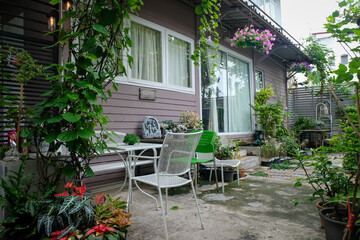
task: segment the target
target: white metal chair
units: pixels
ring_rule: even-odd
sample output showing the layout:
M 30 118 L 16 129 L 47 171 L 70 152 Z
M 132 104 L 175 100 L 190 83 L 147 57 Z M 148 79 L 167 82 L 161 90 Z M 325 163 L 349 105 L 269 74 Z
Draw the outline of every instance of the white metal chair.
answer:
M 134 180 L 135 185 L 145 194 L 155 199 L 157 205 L 158 207 L 157 199 L 151 195 L 145 192 L 138 186 L 137 182 L 140 182 L 154 186 L 158 188 L 159 195 L 163 218 L 166 237 L 168 239 L 167 225 L 165 215 L 167 212 L 167 208 L 168 188 L 172 188 L 181 186 L 187 184 L 191 185 L 197 208 L 202 228 L 204 229 L 203 223 L 195 191 L 190 172 L 190 164 L 202 132 L 197 132 L 195 133 L 168 133 L 166 136 L 160 153 L 158 165 L 155 169 L 155 173 L 141 176 L 132 176 L 130 179 Z M 165 187 L 166 191 L 165 208 L 163 203 L 161 190 Z M 131 199 L 131 188 L 129 188 L 129 193 L 128 199 Z M 130 206 L 130 200 L 127 205 Z

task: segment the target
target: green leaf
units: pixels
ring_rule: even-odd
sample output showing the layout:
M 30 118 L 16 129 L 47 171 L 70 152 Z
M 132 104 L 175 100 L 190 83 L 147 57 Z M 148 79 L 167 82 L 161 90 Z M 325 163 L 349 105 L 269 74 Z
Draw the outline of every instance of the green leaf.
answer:
M 66 131 L 65 131 L 61 133 L 56 137 L 61 141 L 67 142 L 75 140 L 77 138 L 77 134 L 74 132 L 70 130 Z
M 76 93 L 66 93 L 67 97 L 73 102 L 80 100 L 79 99 L 79 95 Z
M 50 4 L 55 5 L 61 2 L 61 0 L 51 0 L 50 3 Z
M 88 177 L 95 177 L 95 175 L 93 171 L 89 165 L 88 164 L 85 168 L 85 172 Z
M 51 236 L 50 235 L 52 231 L 52 225 L 55 219 L 55 216 L 51 215 L 52 216 L 44 216 L 43 223 L 45 227 L 45 232 L 47 236 Z
M 47 134 L 49 135 L 45 136 L 45 140 L 47 143 L 51 143 L 56 139 L 57 135 L 55 134 Z
M 96 104 L 98 103 L 97 98 L 95 93 L 91 93 L 90 91 L 83 91 L 82 93 L 88 100 L 91 104 Z
M 66 67 L 64 68 L 70 71 L 73 71 L 75 68 L 75 63 L 71 62 L 67 62 L 69 63 L 66 63 L 64 67 Z
M 332 15 L 334 18 L 338 17 L 339 15 L 339 11 L 337 10 L 333 12 Z
M 62 116 L 66 121 L 71 122 L 76 122 L 80 120 L 81 119 L 81 115 L 79 114 L 74 114 L 70 112 L 67 112 L 62 115 Z
M 77 201 L 76 200 L 75 206 L 67 213 L 69 214 L 73 214 L 81 210 L 81 208 L 82 210 L 86 202 L 91 196 L 86 196 L 82 198 Z
M 173 210 L 178 210 L 180 208 L 178 206 L 174 206 L 169 209 Z
M 62 174 L 69 177 L 74 177 L 76 173 L 75 169 L 70 165 L 66 165 L 62 170 Z
M 195 13 L 198 15 L 202 15 L 203 11 L 202 7 L 201 6 L 197 6 L 195 9 Z
M 48 96 L 52 94 L 54 90 L 50 90 L 50 91 L 44 93 L 39 96 L 43 97 Z
M 110 36 L 110 34 L 105 28 L 105 27 L 99 24 L 94 25 L 92 26 L 95 31 L 102 33 L 108 36 Z
M 301 187 L 302 185 L 302 183 L 300 182 L 296 182 L 294 185 L 294 187 Z
M 340 6 L 338 7 L 342 7 L 346 6 L 347 2 L 345 1 L 340 2 L 338 5 Z
M 46 121 L 49 123 L 53 123 L 60 122 L 63 118 L 61 115 L 60 116 L 56 116 L 51 118 Z
M 71 207 L 73 206 L 78 199 L 80 197 L 76 196 L 71 195 L 71 196 L 65 198 L 65 199 L 59 210 L 59 213 L 57 214 L 60 214 L 67 211 Z
M 94 48 L 96 43 L 96 39 L 95 38 L 91 38 L 87 40 L 86 40 L 82 47 L 83 51 L 89 51 Z
M 97 61 L 98 59 L 98 57 L 93 54 L 89 54 L 85 56 L 87 57 L 86 58 L 90 59 L 94 61 Z
M 77 131 L 77 135 L 82 138 L 87 139 L 91 137 L 95 136 L 95 132 L 94 130 L 89 128 L 84 128 L 86 129 L 79 130 Z

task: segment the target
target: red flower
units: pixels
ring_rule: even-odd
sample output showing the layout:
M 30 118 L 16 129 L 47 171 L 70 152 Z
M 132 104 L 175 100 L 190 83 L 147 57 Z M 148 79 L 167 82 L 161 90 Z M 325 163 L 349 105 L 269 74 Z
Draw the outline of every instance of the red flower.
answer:
M 73 192 L 72 195 L 75 196 L 79 196 L 79 198 L 83 198 L 84 195 L 82 194 L 78 194 L 80 193 Z
M 105 197 L 104 194 L 100 194 L 102 195 L 96 195 L 95 197 L 95 201 L 97 204 L 101 204 L 105 201 Z
M 67 188 L 75 189 L 75 188 L 74 184 L 69 182 L 70 183 L 66 183 L 64 187 Z
M 58 236 L 62 234 L 65 230 L 66 232 L 67 227 L 61 231 L 58 231 L 51 233 L 51 236 L 53 236 L 52 240 L 53 238 L 53 240 L 58 239 Z M 67 235 L 60 239 L 61 240 L 66 240 L 70 237 L 75 235 L 75 233 L 73 232 L 69 232 Z
M 101 225 L 95 226 L 85 234 L 86 237 L 93 233 L 98 233 L 98 235 L 102 235 L 107 232 L 113 232 L 117 231 L 115 229 L 110 227 L 105 227 L 107 226 L 103 224 L 99 224 Z
M 86 190 L 86 187 L 84 183 L 82 186 L 78 187 L 77 186 L 75 190 L 79 192 L 81 193 L 79 194 L 83 194 Z
M 291 123 L 290 122 L 287 118 L 286 122 L 287 120 L 287 123 Z
M 69 196 L 69 194 L 66 190 L 66 192 L 60 193 L 54 195 L 55 197 L 64 196 Z

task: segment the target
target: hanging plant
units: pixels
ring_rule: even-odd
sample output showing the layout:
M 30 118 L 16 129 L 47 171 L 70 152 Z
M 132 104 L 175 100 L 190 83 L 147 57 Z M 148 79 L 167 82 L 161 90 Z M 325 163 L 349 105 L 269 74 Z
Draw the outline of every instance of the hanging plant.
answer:
M 299 72 L 308 73 L 312 71 L 312 67 L 310 66 L 308 62 L 300 62 L 298 63 L 292 63 L 289 68 L 289 71 L 295 72 Z
M 276 35 L 271 33 L 268 29 L 266 29 L 260 32 L 260 30 L 258 29 L 254 29 L 254 25 L 250 25 L 250 27 L 248 26 L 243 29 L 238 29 L 234 36 L 231 40 L 231 46 L 236 46 L 242 48 L 252 48 L 252 47 L 258 50 L 267 54 L 271 51 L 274 44 L 273 42 L 276 40 Z

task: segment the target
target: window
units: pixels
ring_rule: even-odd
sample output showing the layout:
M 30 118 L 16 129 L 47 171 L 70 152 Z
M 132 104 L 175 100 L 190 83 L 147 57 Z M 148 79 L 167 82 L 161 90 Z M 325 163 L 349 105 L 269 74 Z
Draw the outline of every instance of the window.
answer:
M 187 42 L 173 36 L 168 35 L 168 62 L 169 84 L 177 86 L 192 88 L 191 75 L 191 62 L 190 58 L 191 54 L 191 48 L 190 43 Z
M 342 55 L 341 58 L 341 64 L 347 65 L 348 63 L 348 55 Z
M 328 59 L 329 62 L 330 67 L 331 66 L 335 66 L 335 56 L 333 56 L 329 57 L 329 61 Z
M 201 91 L 202 103 L 202 116 L 205 129 L 212 130 L 218 132 L 251 132 L 252 128 L 250 102 L 251 97 L 250 92 L 250 61 L 245 60 L 236 54 L 230 54 L 229 52 L 221 51 L 215 52 L 212 48 L 207 48 L 209 58 L 202 61 L 201 83 L 202 87 Z M 214 63 L 216 63 L 215 73 L 215 77 L 211 75 L 210 71 Z M 211 59 L 210 56 L 215 54 L 219 57 L 215 59 Z
M 132 46 L 130 54 L 133 58 L 133 63 L 132 68 L 128 70 L 129 76 L 127 79 L 120 79 L 134 84 L 166 89 L 189 92 L 194 92 L 194 68 L 190 57 L 194 47 L 193 40 L 189 38 L 158 25 L 152 23 L 148 21 L 132 16 L 130 23 Z
M 257 93 L 260 89 L 261 88 L 265 87 L 264 86 L 263 72 L 259 70 L 255 70 L 255 88 Z
M 131 38 L 133 46 L 131 49 L 131 55 L 134 61 L 131 72 L 131 77 L 137 79 L 149 81 L 154 82 L 162 82 L 162 66 L 161 62 L 162 58 L 161 43 L 161 32 L 158 31 L 139 24 L 135 22 L 131 22 Z

